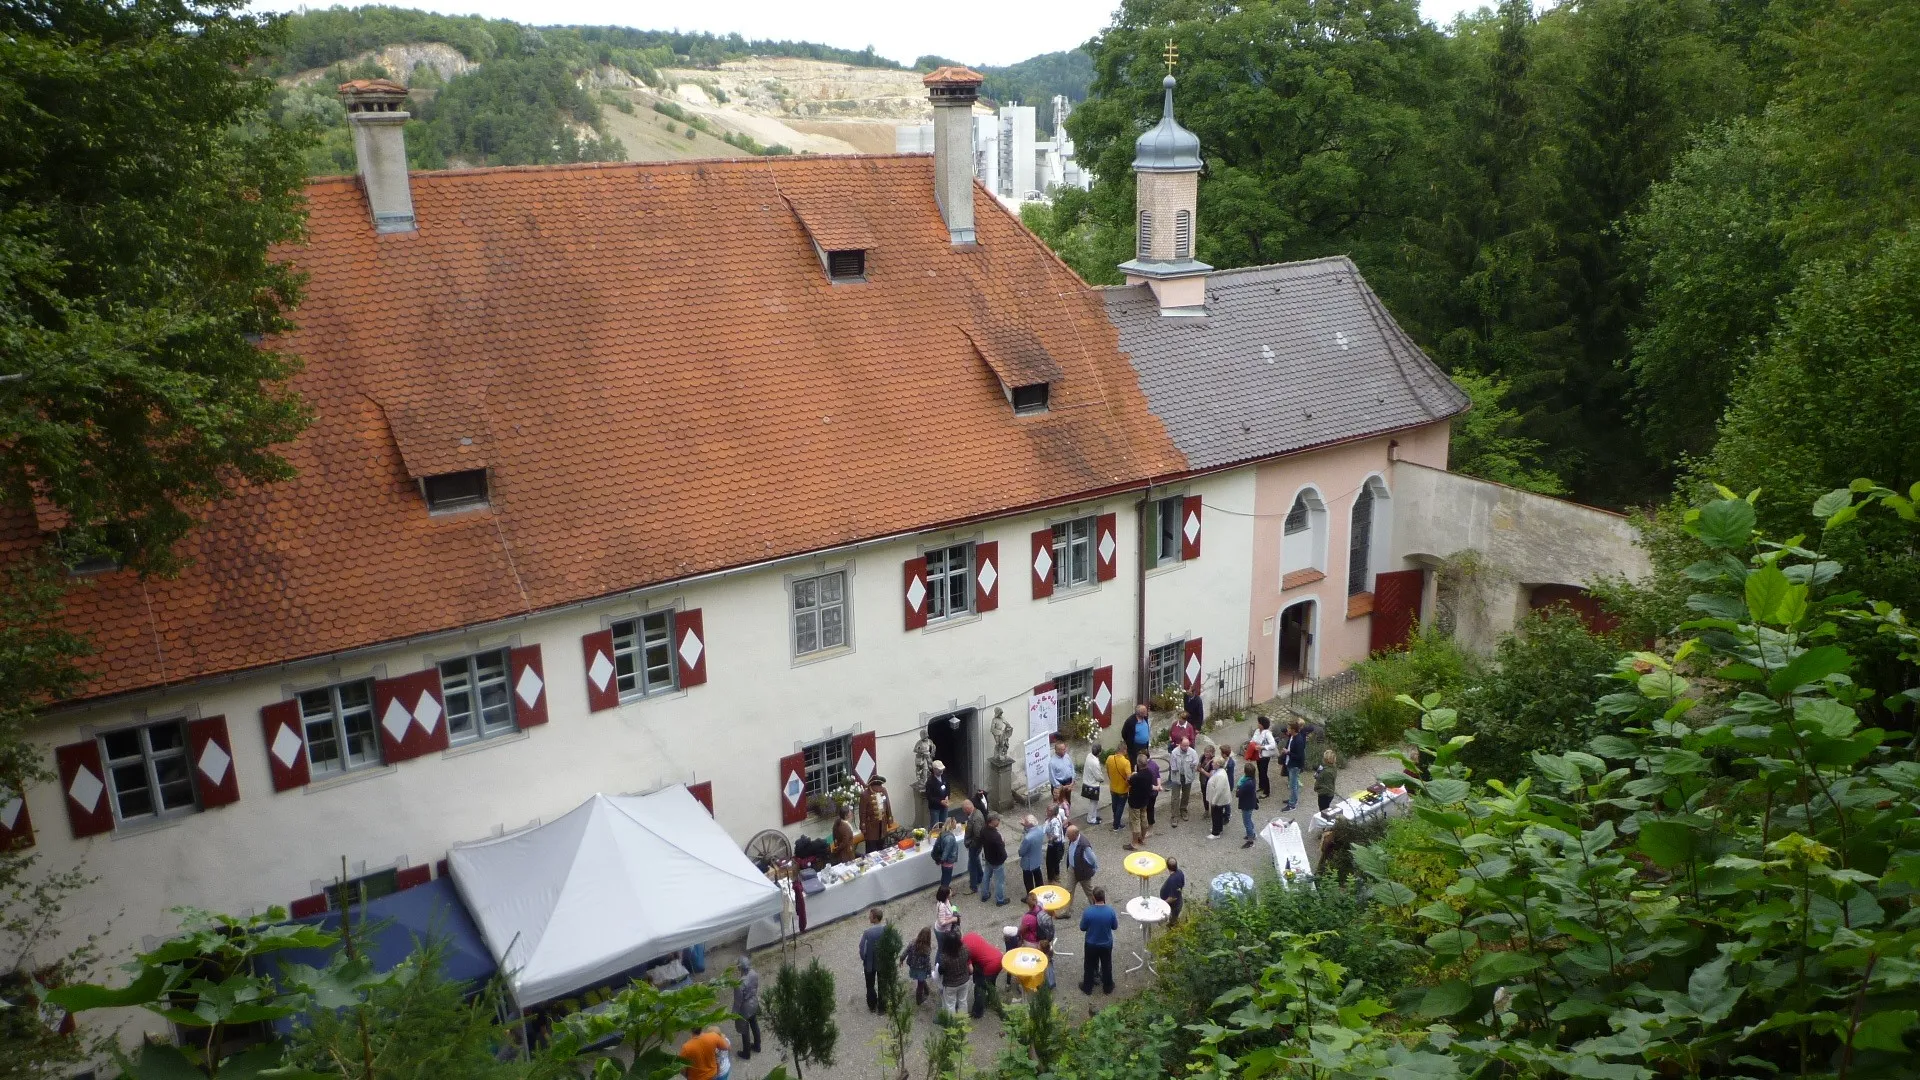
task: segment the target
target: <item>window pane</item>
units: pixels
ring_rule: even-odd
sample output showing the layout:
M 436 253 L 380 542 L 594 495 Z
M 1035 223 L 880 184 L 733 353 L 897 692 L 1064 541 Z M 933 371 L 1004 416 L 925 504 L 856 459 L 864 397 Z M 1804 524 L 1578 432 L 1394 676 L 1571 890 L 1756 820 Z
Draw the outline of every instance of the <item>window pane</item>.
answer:
M 803 579 L 795 582 L 794 587 L 794 607 L 796 611 L 811 609 L 818 603 L 818 586 L 817 579 Z
M 443 662 L 440 666 L 442 686 L 450 738 L 457 739 L 470 735 L 474 732 L 472 695 L 467 660 Z
M 323 720 L 307 722 L 306 726 L 309 760 L 312 771 L 318 773 L 337 771 L 341 768 L 340 750 L 332 717 Z
M 379 749 L 374 722 L 370 709 L 343 715 L 343 724 L 346 735 L 346 765 L 351 768 L 379 762 Z
M 820 617 L 820 631 L 821 647 L 826 648 L 838 647 L 845 643 L 844 626 L 844 609 L 838 606 L 823 608 Z
M 183 748 L 185 741 L 183 725 L 175 723 L 154 724 L 144 729 L 151 749 L 156 753 Z
M 144 762 L 114 768 L 111 773 L 120 816 L 124 820 L 152 814 L 155 810 Z
M 795 647 L 796 653 L 803 655 L 816 651 L 820 646 L 816 625 L 817 619 L 813 613 L 800 613 L 794 617 Z
M 191 780 L 186 759 L 182 756 L 171 756 L 154 761 L 154 772 L 159 781 L 159 801 L 162 809 L 175 809 L 192 806 L 194 801 Z
M 844 574 L 840 573 L 834 573 L 818 578 L 821 604 L 837 604 L 841 602 L 843 594 Z
M 484 733 L 491 734 L 513 729 L 510 699 L 507 683 L 503 680 L 483 683 L 480 691 L 481 711 L 481 725 Z
M 107 760 L 114 761 L 140 758 L 142 751 L 139 729 L 128 729 L 107 734 L 103 738 Z

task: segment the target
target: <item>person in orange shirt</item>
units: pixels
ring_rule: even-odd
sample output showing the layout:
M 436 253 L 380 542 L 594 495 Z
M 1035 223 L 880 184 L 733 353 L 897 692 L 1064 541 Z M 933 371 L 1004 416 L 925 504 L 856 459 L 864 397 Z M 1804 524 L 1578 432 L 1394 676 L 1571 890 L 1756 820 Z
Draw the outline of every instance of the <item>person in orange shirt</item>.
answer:
M 686 1080 L 727 1080 L 730 1074 L 729 1041 L 717 1026 L 710 1026 L 683 1043 L 679 1050 L 679 1056 L 688 1063 L 684 1073 Z

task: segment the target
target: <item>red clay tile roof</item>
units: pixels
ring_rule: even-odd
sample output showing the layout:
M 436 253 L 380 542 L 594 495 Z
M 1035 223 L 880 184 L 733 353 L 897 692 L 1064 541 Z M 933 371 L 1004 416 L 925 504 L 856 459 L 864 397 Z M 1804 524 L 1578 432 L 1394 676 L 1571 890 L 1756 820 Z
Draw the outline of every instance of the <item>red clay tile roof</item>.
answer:
M 964 66 L 950 65 L 940 67 L 929 73 L 923 79 L 923 85 L 950 84 L 965 84 L 978 85 L 984 83 L 985 79 L 984 75 Z
M 936 207 L 930 156 L 880 156 L 521 168 L 415 174 L 417 233 L 376 236 L 354 179 L 317 180 L 310 188 L 310 244 L 287 254 L 311 275 L 299 329 L 283 343 L 307 364 L 293 384 L 318 413 L 314 425 L 285 451 L 299 478 L 222 502 L 184 548 L 192 563 L 178 579 L 141 582 L 125 571 L 99 576 L 73 590 L 70 621 L 96 644 L 91 697 L 257 667 L 469 625 L 709 571 L 1069 498 L 1185 468 L 1121 352 L 1100 300 L 983 190 L 975 189 L 979 245 L 955 250 Z M 1046 415 L 1016 418 L 968 336 L 1017 326 L 1061 371 Z M 830 284 L 786 197 L 806 206 L 850 206 L 875 234 L 864 284 Z M 492 509 L 429 517 L 412 476 L 459 465 L 472 452 L 491 465 Z M 0 514 L 0 553 L 37 542 L 32 513 Z

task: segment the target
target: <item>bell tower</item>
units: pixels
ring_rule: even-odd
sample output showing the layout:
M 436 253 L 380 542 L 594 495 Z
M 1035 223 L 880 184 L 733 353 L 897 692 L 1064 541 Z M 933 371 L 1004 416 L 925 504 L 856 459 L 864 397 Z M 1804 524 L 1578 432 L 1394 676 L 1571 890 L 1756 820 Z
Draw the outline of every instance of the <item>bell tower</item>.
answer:
M 1205 314 L 1206 276 L 1213 268 L 1194 257 L 1197 234 L 1197 180 L 1202 165 L 1198 138 L 1175 121 L 1173 99 L 1176 82 L 1172 72 L 1178 58 L 1172 41 L 1167 44 L 1163 113 L 1159 123 L 1138 137 L 1133 167 L 1136 177 L 1136 257 L 1119 265 L 1128 285 L 1147 284 L 1154 291 L 1162 316 L 1196 316 Z

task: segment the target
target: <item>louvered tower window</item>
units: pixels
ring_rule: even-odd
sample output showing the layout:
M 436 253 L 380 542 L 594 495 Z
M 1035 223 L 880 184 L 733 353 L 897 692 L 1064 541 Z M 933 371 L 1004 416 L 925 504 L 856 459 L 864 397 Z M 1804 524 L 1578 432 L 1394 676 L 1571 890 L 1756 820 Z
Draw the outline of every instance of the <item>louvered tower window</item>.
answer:
M 1137 245 L 1137 255 L 1141 258 L 1149 258 L 1152 244 L 1152 215 L 1151 211 L 1143 209 L 1138 212 Z
M 1175 230 L 1175 257 L 1184 259 L 1192 257 L 1192 242 L 1193 238 L 1192 211 L 1181 210 L 1176 213 Z

